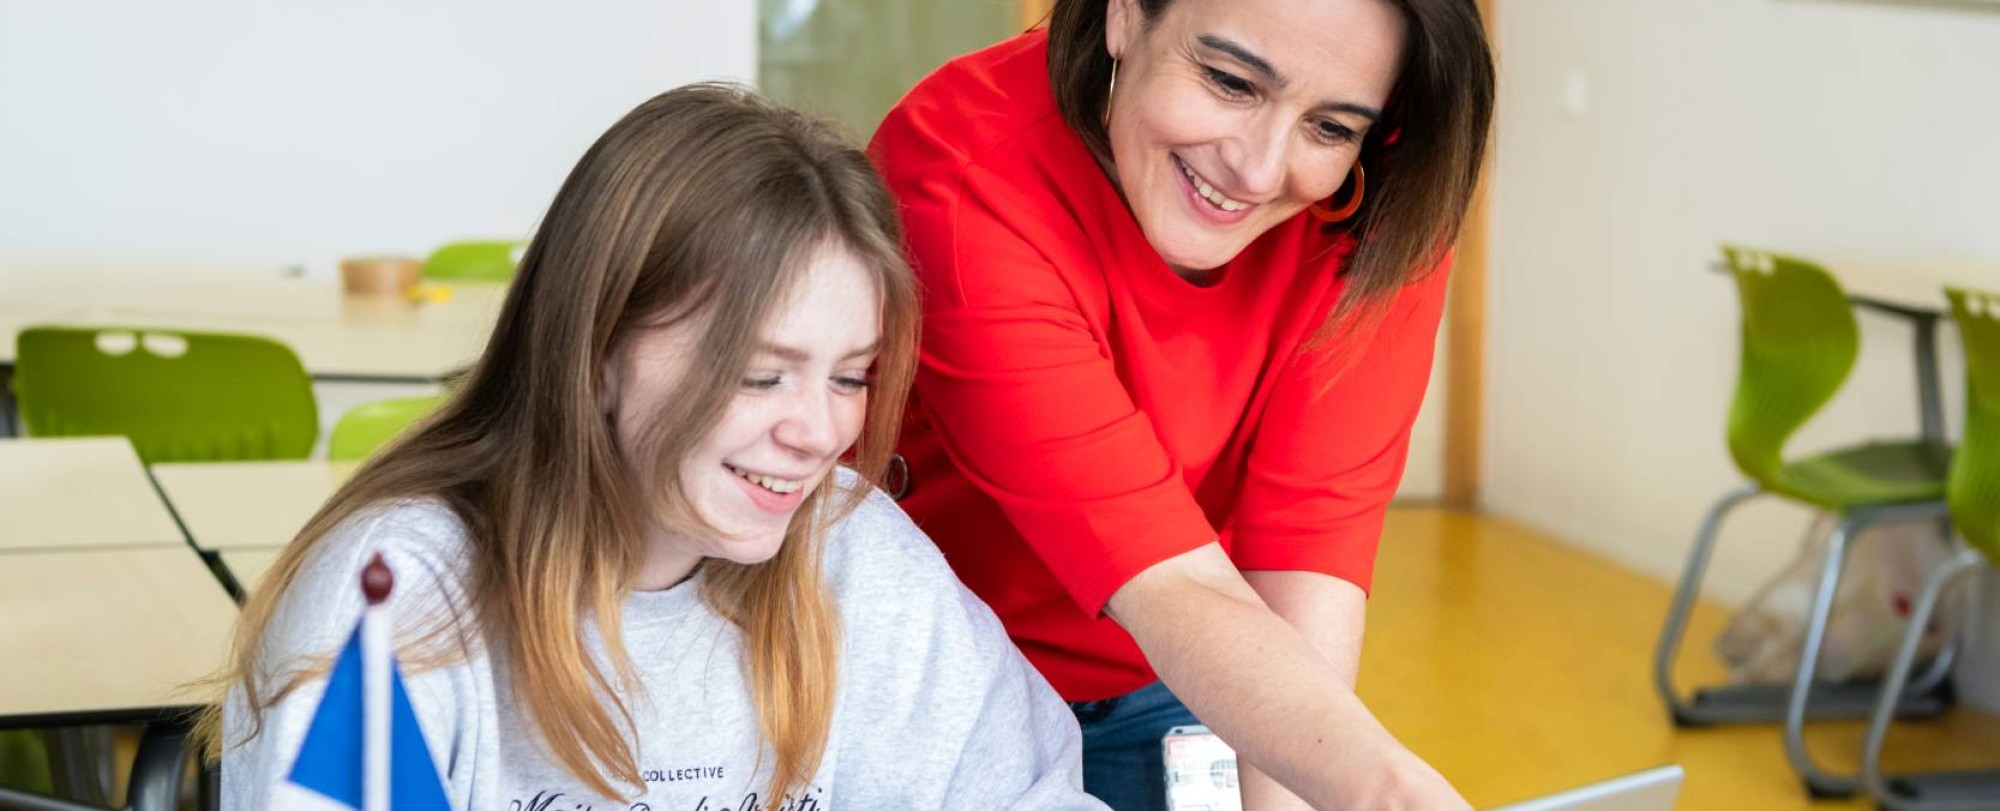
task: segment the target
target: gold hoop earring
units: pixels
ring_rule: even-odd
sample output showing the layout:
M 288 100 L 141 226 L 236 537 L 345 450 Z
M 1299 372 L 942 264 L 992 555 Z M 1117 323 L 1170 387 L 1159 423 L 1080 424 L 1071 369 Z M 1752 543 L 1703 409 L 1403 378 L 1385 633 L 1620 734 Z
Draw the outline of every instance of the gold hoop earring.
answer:
M 1358 210 L 1362 203 L 1365 191 L 1365 169 L 1358 160 L 1352 165 L 1353 192 L 1349 200 L 1338 209 L 1332 209 L 1328 205 L 1333 198 L 1311 204 L 1307 209 L 1312 215 L 1324 222 L 1332 223 L 1344 221 L 1351 218 Z

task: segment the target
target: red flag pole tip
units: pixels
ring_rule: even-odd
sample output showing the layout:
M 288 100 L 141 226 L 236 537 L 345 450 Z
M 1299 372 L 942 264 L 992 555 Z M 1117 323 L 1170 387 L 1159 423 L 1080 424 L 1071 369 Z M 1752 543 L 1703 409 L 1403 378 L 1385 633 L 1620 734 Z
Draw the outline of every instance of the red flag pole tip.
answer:
M 394 584 L 394 575 L 379 552 L 374 554 L 363 570 L 361 577 L 362 590 L 369 605 L 380 605 L 388 599 Z

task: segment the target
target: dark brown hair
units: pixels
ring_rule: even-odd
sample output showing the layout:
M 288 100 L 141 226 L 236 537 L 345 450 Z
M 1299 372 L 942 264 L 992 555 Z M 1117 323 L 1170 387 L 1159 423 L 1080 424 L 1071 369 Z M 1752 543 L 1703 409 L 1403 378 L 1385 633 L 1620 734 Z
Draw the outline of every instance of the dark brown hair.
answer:
M 1494 102 L 1494 67 L 1476 0 L 1395 0 L 1408 22 L 1403 62 L 1381 122 L 1371 128 L 1362 145 L 1360 161 L 1367 175 L 1365 202 L 1351 220 L 1327 226 L 1330 232 L 1354 234 L 1358 243 L 1344 270 L 1346 285 L 1334 319 L 1321 326 L 1319 337 L 1327 336 L 1341 315 L 1366 309 L 1435 266 L 1455 242 L 1481 169 Z M 1092 151 L 1107 162 L 1111 155 L 1103 119 L 1113 61 L 1105 47 L 1107 0 L 1057 0 L 1050 15 L 1048 69 L 1056 102 L 1065 120 Z M 1175 0 L 1136 0 L 1147 26 L 1158 20 Z
M 596 792 L 616 798 L 616 784 L 643 787 L 631 741 L 633 719 L 613 685 L 639 686 L 620 634 L 620 611 L 644 560 L 644 530 L 650 521 L 699 532 L 703 523 L 680 489 L 679 460 L 724 416 L 765 327 L 819 250 L 842 248 L 871 270 L 881 305 L 881 336 L 864 426 L 850 463 L 872 481 L 887 465 L 915 362 L 917 333 L 916 283 L 903 257 L 893 203 L 864 154 L 825 126 L 727 85 L 693 85 L 664 93 L 630 112 L 592 145 L 566 180 L 526 252 L 489 344 L 464 383 L 439 411 L 357 470 L 283 552 L 243 610 L 233 653 L 202 731 L 217 746 L 225 691 L 241 688 L 255 730 L 263 711 L 327 664 L 264 662 L 262 638 L 315 542 L 365 509 L 396 499 L 427 496 L 447 504 L 465 525 L 471 548 L 469 628 L 431 628 L 404 651 L 404 666 L 422 670 L 465 657 L 465 644 L 449 631 L 476 634 L 510 663 L 513 691 L 557 762 Z M 798 510 L 775 557 L 751 566 L 710 559 L 702 563 L 704 597 L 743 631 L 747 675 L 765 741 L 775 756 L 773 798 L 811 778 L 824 751 L 833 710 L 839 645 L 837 615 L 820 578 L 820 544 L 826 528 L 865 496 L 865 488 L 843 492 L 829 477 Z M 610 416 L 606 365 L 639 331 L 698 316 L 701 335 L 680 392 L 652 418 L 639 447 L 622 448 Z M 609 673 L 587 652 L 585 628 L 594 622 L 610 655 Z

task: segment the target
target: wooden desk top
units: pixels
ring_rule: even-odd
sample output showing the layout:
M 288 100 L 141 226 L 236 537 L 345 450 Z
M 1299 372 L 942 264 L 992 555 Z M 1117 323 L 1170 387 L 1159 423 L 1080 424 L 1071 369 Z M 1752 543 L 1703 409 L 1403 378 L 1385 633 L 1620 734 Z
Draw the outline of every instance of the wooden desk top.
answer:
M 93 317 L 184 316 L 218 320 L 303 320 L 364 325 L 376 324 L 409 326 L 434 322 L 491 325 L 505 296 L 507 284 L 457 281 L 431 284 L 451 289 L 449 300 L 417 304 L 395 297 L 345 295 L 338 279 L 301 277 L 282 268 L 226 263 L 195 263 L 184 260 L 41 258 L 0 254 L 0 298 L 11 310 L 85 314 Z
M 19 551 L 132 547 L 186 548 L 186 541 L 147 476 L 145 469 L 128 441 L 121 437 L 33 438 L 0 440 L 0 557 Z
M 2000 259 L 1964 258 L 1928 258 L 1834 257 L 1825 262 L 1825 266 L 1838 280 L 1851 297 L 1913 311 L 1943 314 L 1949 312 L 1949 303 L 1944 292 L 1946 285 L 2000 293 Z
M 87 714 L 142 716 L 154 709 L 196 705 L 206 698 L 186 685 L 209 675 L 222 665 L 238 610 L 193 550 L 181 547 L 10 553 L 0 557 L 0 686 L 0 719 Z
M 210 550 L 275 549 L 285 546 L 356 467 L 355 463 L 335 463 L 322 460 L 161 463 L 151 468 L 166 497 L 180 517 L 197 547 Z
M 234 549 L 224 550 L 219 553 L 225 566 L 229 569 L 246 595 L 253 593 L 282 550 L 273 549 Z
M 459 282 L 448 283 L 449 300 L 416 304 L 397 297 L 347 296 L 335 280 L 290 278 L 276 269 L 195 270 L 172 263 L 148 262 L 127 263 L 23 260 L 0 255 L 0 365 L 13 363 L 14 334 L 33 325 L 128 326 L 259 334 L 284 342 L 296 352 L 310 375 L 320 378 L 435 382 L 471 364 L 483 348 L 506 296 L 506 284 Z

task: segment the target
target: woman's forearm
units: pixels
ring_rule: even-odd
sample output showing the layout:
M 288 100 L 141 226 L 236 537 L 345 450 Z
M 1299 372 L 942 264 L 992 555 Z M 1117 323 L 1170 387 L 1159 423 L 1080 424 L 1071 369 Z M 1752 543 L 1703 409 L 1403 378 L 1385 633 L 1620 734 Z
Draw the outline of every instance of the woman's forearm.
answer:
M 1269 607 L 1234 568 L 1220 547 L 1212 544 L 1153 566 L 1113 595 L 1108 612 L 1132 634 L 1166 685 L 1245 758 L 1317 808 L 1396 809 L 1468 809 L 1444 779 L 1400 745 L 1374 718 L 1311 642 Z
M 1336 683 L 1351 691 L 1355 686 L 1366 621 L 1366 595 L 1359 587 L 1347 581 L 1318 572 L 1249 570 L 1242 572 L 1243 578 L 1272 611 L 1306 638 L 1308 642 L 1326 661 Z M 1299 811 L 1310 806 L 1246 759 L 1239 759 L 1238 768 L 1245 811 Z

